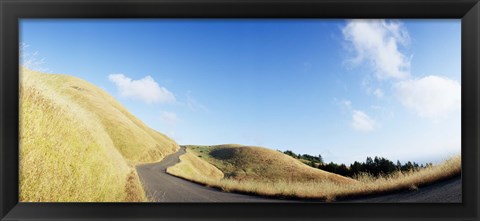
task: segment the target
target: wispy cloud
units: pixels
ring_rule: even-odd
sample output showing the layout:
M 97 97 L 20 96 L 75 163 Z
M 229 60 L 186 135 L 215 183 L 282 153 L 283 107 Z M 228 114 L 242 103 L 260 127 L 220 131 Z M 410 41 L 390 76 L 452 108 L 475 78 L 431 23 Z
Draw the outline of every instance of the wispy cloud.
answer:
M 409 76 L 410 60 L 406 55 L 399 51 L 399 47 L 407 45 L 410 37 L 407 31 L 400 22 L 380 20 L 350 20 L 342 30 L 344 38 L 353 48 L 355 55 L 353 58 L 348 60 L 352 64 L 357 65 L 366 62 L 374 69 L 375 76 L 379 79 L 401 79 Z
M 186 104 L 189 109 L 193 111 L 201 110 L 202 111 L 206 112 L 210 112 L 208 108 L 203 104 L 199 102 L 191 95 L 191 91 L 187 91 L 186 98 Z
M 380 88 L 378 88 L 376 89 L 372 92 L 377 98 L 383 98 L 384 94 L 382 90 Z
M 395 84 L 396 95 L 402 104 L 409 109 L 413 111 L 419 116 L 429 118 L 436 121 L 446 116 L 452 112 L 460 109 L 461 105 L 461 87 L 459 82 L 447 78 L 431 75 L 422 78 L 402 81 Z
M 377 122 L 364 111 L 360 110 L 354 108 L 351 101 L 349 100 L 345 100 L 340 102 L 341 107 L 342 106 L 347 110 L 351 117 L 350 125 L 352 129 L 362 132 L 369 132 L 375 130 L 377 126 Z
M 401 22 L 397 21 L 373 20 L 350 20 L 342 30 L 343 35 L 345 40 L 352 46 L 356 56 L 347 61 L 356 65 L 365 64 L 369 65 L 375 74 L 377 81 L 390 80 L 390 86 L 393 90 L 398 101 L 406 108 L 415 112 L 418 116 L 427 118 L 436 121 L 446 116 L 453 111 L 460 109 L 461 87 L 459 82 L 448 78 L 432 75 L 420 78 L 414 78 L 410 72 L 410 61 L 413 56 L 408 56 L 400 51 L 399 48 L 408 45 L 410 39 L 408 31 Z M 372 89 L 370 76 L 366 76 L 363 85 L 367 86 L 367 92 L 379 98 L 384 97 L 384 91 L 380 88 Z
M 169 125 L 170 126 L 176 126 L 178 121 L 178 119 L 176 113 L 172 112 L 165 111 L 161 111 L 160 114 L 160 120 L 165 123 Z
M 45 58 L 40 56 L 40 55 L 39 51 L 33 51 L 33 53 L 30 49 L 30 45 L 26 43 L 20 43 L 19 45 L 20 61 L 20 65 L 29 68 L 29 69 L 43 72 L 47 72 L 50 70 L 49 69 L 45 67 Z
M 375 129 L 376 121 L 374 120 L 365 113 L 363 111 L 357 110 L 353 110 L 352 113 L 352 118 L 351 127 L 356 130 L 359 131 L 363 132 L 367 132 L 371 131 Z
M 150 76 L 146 76 L 143 78 L 138 80 L 134 80 L 122 74 L 112 74 L 108 76 L 109 80 L 115 84 L 121 96 L 134 99 L 138 99 L 147 103 L 171 103 L 176 101 L 175 97 L 172 92 L 161 86 Z
M 347 109 L 350 109 L 348 110 L 352 109 L 352 105 L 351 102 L 352 101 L 346 100 L 342 102 L 343 106 L 344 104 L 346 108 L 347 106 Z

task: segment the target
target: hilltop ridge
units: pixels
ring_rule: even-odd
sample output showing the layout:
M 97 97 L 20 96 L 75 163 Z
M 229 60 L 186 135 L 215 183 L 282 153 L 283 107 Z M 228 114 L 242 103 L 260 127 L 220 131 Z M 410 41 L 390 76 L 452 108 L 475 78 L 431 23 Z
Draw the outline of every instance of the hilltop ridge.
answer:
M 176 151 L 180 148 L 176 142 L 164 135 L 150 128 L 137 118 L 105 91 L 81 79 L 67 75 L 43 73 L 21 68 L 20 72 L 20 201 L 25 202 L 71 202 L 146 201 L 145 195 L 134 166 L 138 164 L 159 161 L 169 154 Z

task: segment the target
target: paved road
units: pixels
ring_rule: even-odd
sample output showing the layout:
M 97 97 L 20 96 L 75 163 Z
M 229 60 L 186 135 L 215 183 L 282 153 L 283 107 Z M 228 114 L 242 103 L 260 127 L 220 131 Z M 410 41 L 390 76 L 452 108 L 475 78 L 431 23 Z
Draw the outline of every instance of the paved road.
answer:
M 179 151 L 168 156 L 158 163 L 146 164 L 137 166 L 137 171 L 144 186 L 147 195 L 153 202 L 286 202 L 286 201 L 247 195 L 232 193 L 222 192 L 218 190 L 184 180 L 166 173 L 166 168 L 174 165 L 179 162 L 179 156 L 185 153 L 185 149 L 183 146 Z
M 153 202 L 296 202 L 279 199 L 274 199 L 241 194 L 223 192 L 213 188 L 207 187 L 170 175 L 166 173 L 166 168 L 174 165 L 179 162 L 179 156 L 185 153 L 185 149 L 183 146 L 179 151 L 168 156 L 161 161 L 156 163 L 146 164 L 137 166 L 137 171 L 144 186 L 147 195 Z M 456 178 L 420 188 L 416 191 L 406 191 L 386 195 L 336 201 L 339 202 L 461 202 L 462 195 L 461 188 L 461 178 Z
M 427 186 L 421 187 L 416 191 L 404 191 L 380 196 L 364 197 L 357 199 L 345 200 L 348 202 L 370 202 L 374 203 L 381 202 L 399 202 L 403 203 L 416 202 L 437 202 L 462 203 L 462 184 L 461 177 L 457 177 L 455 178 L 435 183 Z

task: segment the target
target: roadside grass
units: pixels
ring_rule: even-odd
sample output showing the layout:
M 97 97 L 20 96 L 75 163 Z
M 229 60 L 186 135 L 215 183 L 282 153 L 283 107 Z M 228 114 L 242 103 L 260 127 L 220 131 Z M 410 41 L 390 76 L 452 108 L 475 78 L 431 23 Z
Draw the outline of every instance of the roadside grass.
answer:
M 188 146 L 187 151 L 198 156 L 196 160 L 204 160 L 220 169 L 226 176 L 222 179 L 215 178 L 204 175 L 202 176 L 192 173 L 185 173 L 185 169 L 177 169 L 177 165 L 194 165 L 189 158 L 182 158 L 180 163 L 171 167 L 166 171 L 172 174 L 182 178 L 230 192 L 236 192 L 280 198 L 287 198 L 310 199 L 332 201 L 339 198 L 357 197 L 403 190 L 415 190 L 422 186 L 455 176 L 461 174 L 461 157 L 457 156 L 447 160 L 440 164 L 425 168 L 418 171 L 400 172 L 386 176 L 376 178 L 367 174 L 362 174 L 356 178 L 355 182 L 345 182 L 341 183 L 326 179 L 298 179 L 294 173 L 290 178 L 287 172 L 284 177 L 275 179 L 269 179 L 265 177 L 271 177 L 268 173 L 262 178 L 258 178 L 263 175 L 260 173 L 248 179 L 243 178 L 244 176 L 227 175 L 235 165 L 230 161 L 224 159 L 220 160 L 210 155 L 213 150 L 218 148 L 222 148 L 227 146 Z M 243 165 L 250 165 L 241 161 L 234 161 L 243 163 L 236 166 L 240 169 Z M 246 148 L 238 145 L 235 146 L 229 145 L 227 147 L 240 148 Z M 264 164 L 259 166 L 270 167 Z M 258 155 L 262 154 L 261 150 Z
M 177 144 L 163 135 L 150 129 L 137 119 L 105 92 L 80 79 L 63 75 L 44 74 L 21 68 L 20 78 L 20 132 L 19 159 L 20 163 L 19 180 L 19 202 L 134 202 L 147 200 L 134 166 L 139 163 L 157 161 L 179 148 Z
M 223 172 L 214 166 L 202 160 L 198 157 L 191 153 L 187 153 L 180 156 L 180 162 L 173 167 L 167 168 L 167 173 L 179 175 L 184 175 L 187 177 L 194 177 L 200 180 L 210 180 L 208 179 L 216 180 L 221 180 L 224 176 Z
M 125 187 L 126 196 L 124 201 L 127 202 L 144 202 L 149 201 L 145 194 L 145 193 L 143 189 L 138 175 L 136 170 L 132 170 L 128 175 Z

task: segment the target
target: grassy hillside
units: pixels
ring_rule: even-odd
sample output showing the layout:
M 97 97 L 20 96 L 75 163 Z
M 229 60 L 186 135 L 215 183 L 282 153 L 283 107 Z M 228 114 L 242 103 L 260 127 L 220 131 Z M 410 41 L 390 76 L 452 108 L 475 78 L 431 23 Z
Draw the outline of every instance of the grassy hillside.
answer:
M 65 75 L 44 74 L 22 68 L 20 75 L 20 200 L 26 202 L 92 202 L 115 201 L 144 201 L 145 197 L 140 181 L 133 166 L 137 163 L 159 161 L 166 155 L 175 151 L 179 148 L 175 142 L 164 135 L 152 130 L 136 118 L 104 91 L 87 82 L 77 78 Z
M 222 145 L 218 146 L 187 146 L 187 154 L 195 154 L 196 158 L 187 157 L 181 158 L 181 163 L 167 169 L 170 174 L 210 186 L 219 188 L 225 191 L 233 191 L 268 196 L 313 199 L 322 199 L 330 201 L 340 197 L 347 197 L 383 193 L 407 189 L 414 190 L 421 186 L 459 175 L 461 171 L 461 158 L 457 156 L 445 161 L 441 164 L 415 171 L 405 172 L 400 172 L 384 177 L 374 177 L 367 174 L 363 174 L 355 179 L 351 179 L 310 167 L 295 159 L 282 153 L 264 148 L 235 145 Z M 201 160 L 214 166 L 224 173 L 224 179 L 214 178 L 204 174 L 200 176 L 194 173 L 188 173 L 182 165 L 200 164 L 192 160 L 197 161 Z
M 310 167 L 300 161 L 280 152 L 261 147 L 234 145 L 229 145 L 207 146 L 188 146 L 191 152 L 201 157 L 220 169 L 225 175 L 225 177 L 240 181 L 245 180 L 250 180 L 271 182 L 282 181 L 326 181 L 341 184 L 346 184 L 354 182 L 355 180 L 335 174 Z
M 236 145 L 200 146 L 187 146 L 187 154 L 181 156 L 181 162 L 167 169 L 167 172 L 173 175 L 227 191 L 241 192 L 255 194 L 270 196 L 289 197 L 304 197 L 310 192 L 304 192 L 311 190 L 308 186 L 314 184 L 319 186 L 323 193 L 323 186 L 328 188 L 355 185 L 359 181 L 310 167 L 300 161 L 280 152 L 261 147 L 256 147 Z M 210 177 L 204 174 L 200 175 L 189 172 L 190 168 L 184 165 L 206 164 L 205 163 L 220 170 L 224 176 L 223 178 L 215 177 Z M 196 157 L 182 157 L 188 154 Z M 200 164 L 198 161 L 204 161 Z M 322 193 L 322 197 L 326 196 Z
M 167 172 L 171 174 L 183 174 L 189 177 L 195 177 L 199 180 L 194 181 L 199 182 L 202 180 L 206 180 L 210 179 L 217 180 L 224 178 L 224 173 L 214 166 L 205 161 L 202 160 L 198 157 L 191 153 L 187 153 L 180 156 L 180 162 L 175 167 L 171 167 L 167 168 Z

